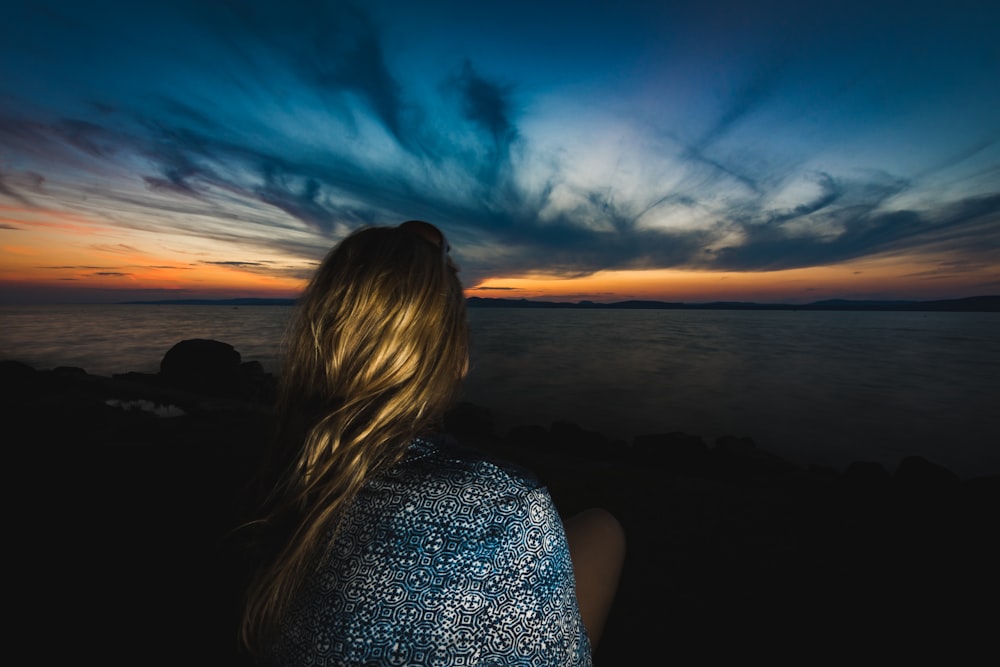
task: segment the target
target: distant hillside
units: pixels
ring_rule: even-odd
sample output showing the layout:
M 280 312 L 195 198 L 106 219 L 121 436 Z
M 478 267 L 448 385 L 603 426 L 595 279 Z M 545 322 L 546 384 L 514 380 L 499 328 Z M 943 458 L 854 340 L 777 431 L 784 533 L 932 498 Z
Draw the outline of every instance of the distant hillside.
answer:
M 802 310 L 806 311 L 823 310 L 916 311 L 992 312 L 1000 312 L 1000 295 L 990 295 L 948 300 L 920 301 L 895 301 L 831 300 L 819 301 L 807 304 L 779 304 L 744 302 L 722 302 L 694 303 L 635 300 L 610 303 L 599 303 L 584 301 L 574 303 L 545 301 L 472 297 L 467 300 L 469 308 L 524 308 L 623 309 L 689 309 L 740 310 Z
M 241 306 L 256 306 L 260 305 L 271 306 L 290 306 L 296 303 L 296 299 L 280 298 L 232 298 L 230 299 L 186 299 L 164 300 L 149 300 L 120 302 L 125 305 L 207 305 L 218 306 L 222 305 Z
M 989 295 L 949 300 L 914 301 L 827 300 L 804 304 L 781 304 L 746 302 L 727 302 L 692 303 L 645 300 L 633 300 L 609 303 L 599 303 L 590 301 L 562 302 L 533 300 L 471 297 L 466 300 L 469 308 L 544 308 L 567 309 L 691 309 L 714 310 L 793 310 L 812 311 L 816 310 L 921 311 L 982 312 L 1000 312 L 1000 295 Z M 296 299 L 264 298 L 235 298 L 211 300 L 194 299 L 122 302 L 128 304 L 160 305 L 267 306 L 290 306 L 296 304 Z

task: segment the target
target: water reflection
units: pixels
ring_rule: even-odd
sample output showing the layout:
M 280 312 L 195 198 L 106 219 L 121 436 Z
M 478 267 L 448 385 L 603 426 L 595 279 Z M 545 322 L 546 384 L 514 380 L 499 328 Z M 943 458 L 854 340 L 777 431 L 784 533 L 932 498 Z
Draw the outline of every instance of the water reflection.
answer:
M 893 468 L 902 456 L 919 453 L 964 475 L 1000 472 L 1000 420 L 993 415 L 1000 390 L 1000 313 L 941 313 L 643 310 L 471 309 L 469 314 L 473 337 L 471 372 L 464 393 L 466 399 L 492 408 L 501 432 L 516 424 L 568 420 L 625 440 L 647 432 L 684 431 L 711 439 L 724 434 L 752 436 L 759 446 L 800 461 L 841 466 L 855 460 L 875 460 Z M 164 353 L 182 338 L 213 338 L 233 344 L 245 360 L 259 360 L 267 371 L 278 370 L 279 342 L 291 309 L 284 306 L 63 306 L 0 306 L 0 359 L 15 358 L 42 369 L 69 364 L 103 376 L 126 371 L 156 372 Z
M 561 418 L 626 439 L 643 432 L 681 430 L 711 438 L 724 434 L 751 435 L 761 446 L 803 461 L 841 465 L 856 459 L 878 460 L 891 467 L 904 455 L 919 453 L 956 469 L 980 466 L 984 459 L 1000 471 L 995 443 L 1000 442 L 1000 428 L 989 404 L 1000 394 L 1000 316 L 993 313 L 805 313 L 789 311 L 674 311 L 478 310 L 470 313 L 474 333 L 473 368 L 466 390 L 467 399 L 494 407 L 501 430 L 518 423 L 547 423 Z M 951 447 L 957 437 L 964 439 L 961 447 Z

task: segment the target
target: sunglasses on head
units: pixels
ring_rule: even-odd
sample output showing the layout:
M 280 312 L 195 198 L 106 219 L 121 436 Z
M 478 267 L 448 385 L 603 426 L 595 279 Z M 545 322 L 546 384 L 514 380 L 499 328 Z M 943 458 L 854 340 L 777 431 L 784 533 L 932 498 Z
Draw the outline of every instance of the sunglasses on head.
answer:
M 441 249 L 444 258 L 447 264 L 457 271 L 457 268 L 452 261 L 449 255 L 450 249 L 450 245 L 442 231 L 430 223 L 419 220 L 410 220 L 400 224 L 399 228 L 407 231 L 426 240 Z

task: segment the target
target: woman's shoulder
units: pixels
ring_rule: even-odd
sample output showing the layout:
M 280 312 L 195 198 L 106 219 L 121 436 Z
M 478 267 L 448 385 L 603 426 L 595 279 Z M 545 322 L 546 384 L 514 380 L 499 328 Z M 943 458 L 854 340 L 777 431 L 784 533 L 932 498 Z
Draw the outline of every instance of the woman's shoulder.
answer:
M 478 488 L 482 491 L 501 496 L 521 494 L 545 490 L 543 484 L 532 471 L 509 461 L 468 446 L 446 434 L 416 437 L 411 443 L 403 459 L 387 473 L 387 477 L 398 482 L 403 481 L 413 485 L 438 487 L 452 486 L 464 489 Z
M 410 533 L 423 530 L 467 537 L 499 525 L 527 527 L 554 523 L 555 509 L 547 488 L 529 471 L 509 462 L 491 457 L 447 437 L 435 436 L 413 440 L 400 463 L 368 481 L 353 505 L 350 520 L 370 524 L 393 524 L 397 530 Z

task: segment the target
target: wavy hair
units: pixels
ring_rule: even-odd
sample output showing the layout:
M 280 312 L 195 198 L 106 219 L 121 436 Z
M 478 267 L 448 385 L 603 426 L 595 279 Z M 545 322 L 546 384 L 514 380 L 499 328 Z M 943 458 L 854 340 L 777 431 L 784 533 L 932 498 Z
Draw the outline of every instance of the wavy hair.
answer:
M 315 567 L 322 548 L 331 549 L 339 518 L 370 476 L 401 460 L 412 438 L 434 427 L 454 401 L 468 368 L 468 331 L 464 296 L 443 234 L 427 222 L 409 221 L 396 227 L 369 227 L 352 233 L 330 251 L 308 284 L 287 332 L 278 396 L 280 473 L 264 504 L 263 518 L 254 523 L 279 540 L 249 586 L 240 632 L 242 642 L 252 653 L 261 650 L 276 630 L 309 567 Z

